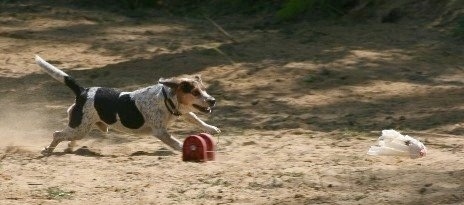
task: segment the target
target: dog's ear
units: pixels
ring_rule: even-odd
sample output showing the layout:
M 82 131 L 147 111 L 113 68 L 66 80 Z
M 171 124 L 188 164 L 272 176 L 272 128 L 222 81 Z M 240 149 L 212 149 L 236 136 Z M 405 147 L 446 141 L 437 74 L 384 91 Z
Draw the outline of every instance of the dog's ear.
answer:
M 160 83 L 173 89 L 177 89 L 180 83 L 177 79 L 173 78 L 167 78 L 169 79 L 161 78 L 160 78 L 158 82 L 159 83 Z
M 201 75 L 197 74 L 199 75 L 194 75 L 194 79 L 201 84 L 203 84 L 201 77 Z
M 206 89 L 204 88 L 206 87 L 201 78 L 201 75 L 199 74 L 197 75 L 195 75 L 193 76 L 195 81 L 199 83 L 199 84 L 202 89 Z
M 183 81 L 179 84 L 179 88 L 185 93 L 189 93 L 192 92 L 192 91 L 195 87 L 193 83 L 190 81 Z

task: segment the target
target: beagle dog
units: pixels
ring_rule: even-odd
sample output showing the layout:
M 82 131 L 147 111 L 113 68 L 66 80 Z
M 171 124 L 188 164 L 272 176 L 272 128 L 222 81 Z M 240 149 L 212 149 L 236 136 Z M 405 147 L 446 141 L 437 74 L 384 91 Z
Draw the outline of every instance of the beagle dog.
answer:
M 95 127 L 104 132 L 108 132 L 109 127 L 125 132 L 132 133 L 150 133 L 172 148 L 179 151 L 182 149 L 183 143 L 168 133 L 167 125 L 177 117 L 181 116 L 187 121 L 196 125 L 207 132 L 214 133 L 220 133 L 220 129 L 204 122 L 195 115 L 194 112 L 210 113 L 216 102 L 214 98 L 207 93 L 200 77 L 199 76 L 189 77 L 176 77 L 167 79 L 161 78 L 157 84 L 130 92 L 124 92 L 114 88 L 98 87 L 90 87 L 86 88 L 81 86 L 70 76 L 61 70 L 50 64 L 36 55 L 35 59 L 37 64 L 47 73 L 55 79 L 63 83 L 72 90 L 75 95 L 75 103 L 69 107 L 67 111 L 69 120 L 67 127 L 60 131 L 55 131 L 53 135 L 53 139 L 49 146 L 42 151 L 42 155 L 50 155 L 58 144 L 63 141 L 70 141 L 64 152 L 71 152 L 76 145 L 76 141 L 83 138 Z

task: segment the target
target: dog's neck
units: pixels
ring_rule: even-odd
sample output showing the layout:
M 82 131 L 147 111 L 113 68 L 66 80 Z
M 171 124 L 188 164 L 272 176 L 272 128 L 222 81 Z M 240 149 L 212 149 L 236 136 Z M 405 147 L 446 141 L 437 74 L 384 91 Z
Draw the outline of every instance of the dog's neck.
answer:
M 163 95 L 164 101 L 164 103 L 168 111 L 173 115 L 178 116 L 182 115 L 182 113 L 178 110 L 178 106 L 174 103 L 171 97 L 172 97 L 176 96 L 171 94 L 170 89 L 165 88 L 165 86 L 162 86 L 162 90 L 161 91 Z

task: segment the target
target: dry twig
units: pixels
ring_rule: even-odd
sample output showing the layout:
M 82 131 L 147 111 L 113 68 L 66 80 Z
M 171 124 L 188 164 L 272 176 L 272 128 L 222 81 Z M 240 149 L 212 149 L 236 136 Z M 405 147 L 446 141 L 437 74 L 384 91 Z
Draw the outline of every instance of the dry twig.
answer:
M 232 42 L 237 43 L 239 42 L 231 35 L 226 31 L 219 25 L 211 19 L 208 16 L 204 15 L 204 18 L 207 20 L 218 29 L 221 33 L 232 41 Z

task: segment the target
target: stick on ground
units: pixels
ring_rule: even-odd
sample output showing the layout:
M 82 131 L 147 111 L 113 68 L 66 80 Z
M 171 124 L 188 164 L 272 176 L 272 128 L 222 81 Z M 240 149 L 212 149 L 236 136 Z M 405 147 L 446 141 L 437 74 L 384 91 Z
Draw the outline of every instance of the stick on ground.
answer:
M 207 20 L 217 28 L 222 34 L 228 38 L 229 38 L 232 42 L 237 43 L 239 42 L 231 35 L 226 31 L 219 25 L 211 19 L 208 16 L 204 15 L 204 18 Z

